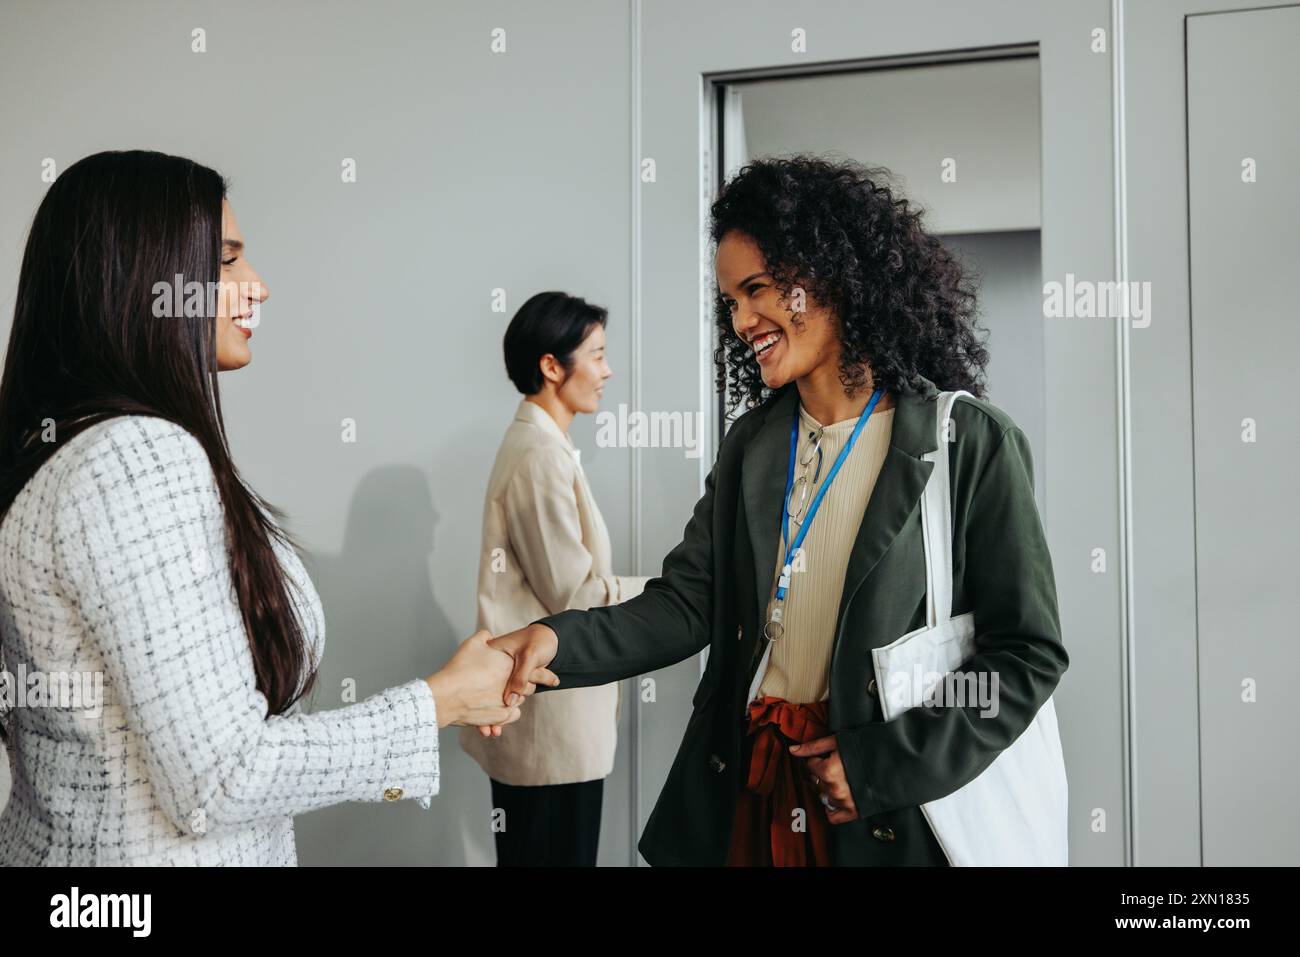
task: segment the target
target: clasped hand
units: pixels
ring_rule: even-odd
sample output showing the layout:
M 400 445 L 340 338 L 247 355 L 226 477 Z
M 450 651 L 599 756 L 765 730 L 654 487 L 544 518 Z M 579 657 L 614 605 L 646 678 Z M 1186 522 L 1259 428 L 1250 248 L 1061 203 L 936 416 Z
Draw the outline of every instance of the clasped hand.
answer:
M 500 639 L 492 639 L 489 631 L 481 630 L 462 643 L 447 665 L 426 680 L 433 692 L 439 728 L 449 725 L 477 725 L 485 736 L 499 736 L 503 726 L 519 719 L 524 698 L 534 693 L 538 684 L 554 687 L 559 685 L 559 678 L 543 666 L 551 660 L 522 669 L 518 658 L 505 647 L 493 647 Z
M 503 653 L 512 664 L 511 672 L 505 685 L 502 703 L 507 707 L 515 707 L 540 684 L 555 687 L 559 685 L 559 679 L 547 667 L 553 660 L 558 648 L 558 638 L 553 630 L 544 625 L 533 624 L 487 641 L 487 645 L 498 653 Z M 500 736 L 502 723 L 480 723 L 479 731 L 485 737 Z
M 461 648 L 474 645 L 474 654 L 498 655 L 502 660 L 491 660 L 498 699 L 485 703 L 478 720 L 466 722 L 479 725 L 479 731 L 484 737 L 500 735 L 502 726 L 516 720 L 520 714 L 518 705 L 541 684 L 556 688 L 560 680 L 548 669 L 558 649 L 558 639 L 554 631 L 545 625 L 534 624 L 496 638 L 489 638 L 487 632 L 479 632 Z M 791 754 L 805 761 L 805 773 L 819 793 L 830 823 L 840 824 L 859 819 L 858 811 L 848 784 L 836 737 L 831 735 L 791 747 Z M 503 708 L 509 719 L 500 721 L 493 719 Z

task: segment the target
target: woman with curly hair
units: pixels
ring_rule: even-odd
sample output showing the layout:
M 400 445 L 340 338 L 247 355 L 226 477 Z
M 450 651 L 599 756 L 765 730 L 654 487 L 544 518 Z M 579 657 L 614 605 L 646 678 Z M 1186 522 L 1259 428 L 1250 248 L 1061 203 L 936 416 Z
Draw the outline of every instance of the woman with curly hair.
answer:
M 952 852 L 954 832 L 936 828 L 926 807 L 975 781 L 1034 722 L 1069 663 L 1062 641 L 1050 557 L 1034 499 L 1030 447 L 1011 417 L 981 398 L 987 353 L 975 320 L 975 297 L 957 261 L 922 225 L 921 214 L 886 184 L 885 171 L 810 157 L 754 161 L 729 182 L 711 209 L 717 285 L 717 383 L 731 407 L 749 407 L 728 432 L 682 540 L 640 596 L 620 605 L 553 615 L 492 642 L 517 660 L 511 688 L 523 689 L 530 669 L 547 663 L 567 688 L 595 685 L 659 669 L 710 648 L 680 750 L 638 847 L 650 864 L 939 865 L 972 861 Z M 901 638 L 935 625 L 935 607 L 950 607 L 953 616 L 972 615 L 974 654 L 954 671 L 993 688 L 993 700 L 928 702 L 899 712 L 891 689 L 878 687 L 874 658 Z M 926 527 L 937 501 L 950 505 L 951 548 Z M 926 561 L 934 548 L 951 559 L 951 582 L 945 584 Z M 946 460 L 947 487 L 929 480 Z M 985 822 L 970 819 L 959 826 L 976 832 Z

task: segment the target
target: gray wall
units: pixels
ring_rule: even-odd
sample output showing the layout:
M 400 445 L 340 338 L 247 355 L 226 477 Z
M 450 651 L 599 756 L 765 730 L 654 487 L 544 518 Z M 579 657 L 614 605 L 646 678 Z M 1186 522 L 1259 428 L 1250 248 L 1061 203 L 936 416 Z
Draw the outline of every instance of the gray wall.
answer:
M 1132 278 L 1152 284 L 1152 323 L 1131 333 L 1135 603 L 1135 826 L 1139 864 L 1295 864 L 1300 857 L 1300 831 L 1294 816 L 1300 773 L 1295 746 L 1300 727 L 1287 695 L 1297 679 L 1295 572 L 1300 519 L 1294 500 L 1297 448 L 1288 385 L 1296 347 L 1294 265 L 1300 254 L 1300 201 L 1294 171 L 1300 135 L 1296 111 L 1300 79 L 1293 52 L 1300 37 L 1300 6 L 1267 9 L 1243 0 L 1173 0 L 1159 5 L 1130 4 L 1125 13 L 1124 168 L 1128 181 L 1126 269 Z M 1259 164 L 1255 183 L 1242 181 L 1242 161 L 1249 156 Z M 1246 417 L 1256 421 L 1256 442 L 1241 440 Z M 1246 680 L 1255 683 L 1253 699 L 1243 694 Z
M 234 0 L 222 4 L 6 2 L 0 15 L 0 211 L 0 333 L 7 337 L 25 229 L 43 193 L 41 160 L 52 156 L 60 167 L 99 149 L 148 147 L 191 156 L 227 174 L 249 254 L 272 291 L 253 341 L 254 363 L 221 379 L 235 457 L 253 486 L 287 511 L 306 546 L 328 621 L 328 645 L 315 706 L 336 707 L 343 677 L 355 678 L 359 697 L 434 671 L 473 630 L 482 495 L 494 453 L 519 398 L 504 375 L 500 343 L 507 318 L 531 293 L 551 287 L 571 290 L 609 307 L 610 409 L 629 398 L 629 11 L 625 4 L 570 0 L 562 20 L 535 3 L 264 3 Z M 302 862 L 492 863 L 488 779 L 459 748 L 453 728 L 442 737 L 442 794 L 427 813 L 411 802 L 345 806 L 298 818 L 298 843 Z M 618 570 L 629 569 L 629 454 L 595 447 L 593 417 L 581 417 L 573 433 L 609 527 Z M 606 789 L 602 861 L 628 862 L 627 746 Z M 346 156 L 357 160 L 358 182 L 342 184 L 339 165 Z M 507 53 L 488 51 L 492 28 L 507 29 Z M 207 29 L 207 53 L 189 52 L 193 27 Z M 490 311 L 492 289 L 507 290 L 508 313 Z M 358 442 L 344 445 L 339 423 L 356 419 Z
M 1295 612 L 1294 571 L 1300 567 L 1300 511 L 1295 502 L 1295 477 L 1300 474 L 1300 452 L 1284 387 L 1300 351 L 1292 270 L 1300 254 L 1300 190 L 1293 172 L 1300 145 L 1300 65 L 1294 58 L 1294 43 L 1300 39 L 1300 7 L 1195 17 L 1188 20 L 1188 130 L 1192 302 L 1191 319 L 1198 588 L 1197 592 L 1203 821 L 1239 821 L 1233 828 L 1203 828 L 1203 862 L 1216 865 L 1294 865 L 1300 856 L 1300 829 L 1293 814 L 1300 773 L 1296 735 L 1300 725 L 1288 695 L 1300 679 L 1300 654 L 1294 644 Z M 1248 156 L 1257 167 L 1253 181 L 1243 182 L 1242 162 Z

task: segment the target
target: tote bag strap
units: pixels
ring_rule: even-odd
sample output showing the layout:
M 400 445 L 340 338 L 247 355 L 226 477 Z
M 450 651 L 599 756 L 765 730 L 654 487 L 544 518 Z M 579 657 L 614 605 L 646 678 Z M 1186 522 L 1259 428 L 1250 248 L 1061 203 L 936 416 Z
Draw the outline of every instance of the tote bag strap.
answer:
M 961 396 L 974 397 L 966 390 L 939 393 L 936 403 L 937 420 L 936 427 L 937 449 L 922 458 L 935 463 L 922 498 L 922 521 L 924 547 L 926 558 L 927 608 L 927 625 L 932 628 L 951 617 L 953 584 L 952 529 L 949 459 L 949 432 L 945 427 L 956 399 Z

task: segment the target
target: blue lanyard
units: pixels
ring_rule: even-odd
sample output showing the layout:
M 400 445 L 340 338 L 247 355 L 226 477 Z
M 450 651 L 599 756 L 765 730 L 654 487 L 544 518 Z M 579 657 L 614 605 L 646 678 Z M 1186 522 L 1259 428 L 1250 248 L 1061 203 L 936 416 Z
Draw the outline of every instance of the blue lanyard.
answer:
M 790 582 L 792 560 L 800 547 L 813 520 L 822 500 L 863 429 L 882 393 L 878 388 L 873 394 L 845 446 L 839 454 L 814 498 L 795 538 L 788 546 L 775 597 L 777 602 L 784 602 Z M 782 529 L 782 542 L 788 540 L 789 510 L 789 496 L 793 486 L 800 421 L 799 407 L 796 403 L 790 443 L 790 452 L 786 487 L 783 502 Z

